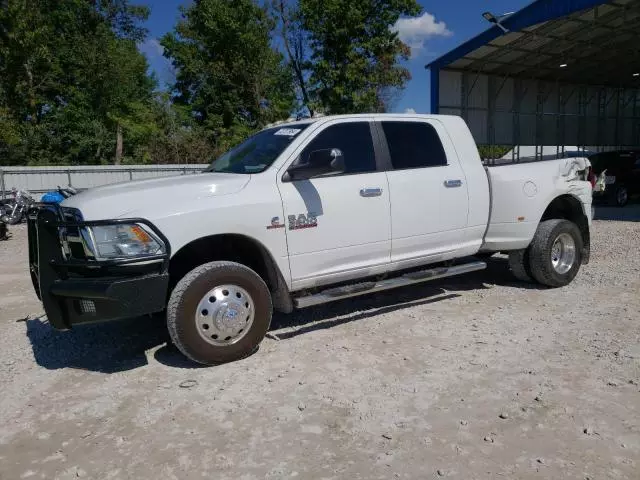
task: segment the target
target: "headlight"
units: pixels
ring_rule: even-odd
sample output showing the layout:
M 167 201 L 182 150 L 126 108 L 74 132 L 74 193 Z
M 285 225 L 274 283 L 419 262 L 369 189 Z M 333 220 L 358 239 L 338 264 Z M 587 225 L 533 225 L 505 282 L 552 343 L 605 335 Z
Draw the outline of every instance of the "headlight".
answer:
M 164 243 L 141 225 L 137 224 L 119 224 L 113 225 L 87 227 L 83 233 L 88 233 L 89 238 L 87 242 L 91 246 L 96 259 L 107 259 L 141 257 L 165 253 L 166 249 Z

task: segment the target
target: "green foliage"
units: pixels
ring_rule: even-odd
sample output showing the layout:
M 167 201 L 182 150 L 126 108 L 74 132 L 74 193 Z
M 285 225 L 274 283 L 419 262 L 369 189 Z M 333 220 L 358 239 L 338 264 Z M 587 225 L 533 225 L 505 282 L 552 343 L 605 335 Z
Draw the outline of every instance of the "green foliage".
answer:
M 89 2 L 85 0 L 9 0 L 6 7 L 0 10 L 0 121 L 2 126 L 10 122 L 11 129 L 0 137 L 0 164 L 81 164 L 110 162 L 114 157 L 117 125 L 121 124 L 127 152 L 135 152 L 137 144 L 154 133 L 153 124 L 145 121 L 149 119 L 155 80 L 147 75 L 147 60 L 137 51 L 136 42 L 146 33 L 138 24 L 148 16 L 148 8 L 129 6 L 125 0 L 116 0 Z
M 478 149 L 481 159 L 494 159 L 501 158 L 513 148 L 511 146 L 501 145 L 478 145 Z
M 8 146 L 18 144 L 20 140 L 19 124 L 10 116 L 8 109 L 4 107 L 0 107 L 0 145 L 4 144 Z
M 297 4 L 282 0 L 271 0 L 271 13 L 276 24 L 276 29 L 282 42 L 283 49 L 287 59 L 287 63 L 293 74 L 297 104 L 296 108 L 298 114 L 312 114 L 321 107 L 309 89 L 310 72 L 311 64 L 309 60 L 309 39 L 308 32 L 303 28 L 301 12 Z
M 175 31 L 164 36 L 161 43 L 177 71 L 174 102 L 182 106 L 189 106 L 196 122 L 204 128 L 210 140 L 220 151 L 244 139 L 251 132 L 274 120 L 286 118 L 292 109 L 294 98 L 291 73 L 284 64 L 282 55 L 272 48 L 270 34 L 274 25 L 264 10 L 251 0 L 202 0 L 182 9 L 182 20 L 175 26 Z
M 418 15 L 422 7 L 414 0 L 300 0 L 299 4 L 303 27 L 309 32 L 312 64 L 311 69 L 313 73 L 311 79 L 312 90 L 316 93 L 325 109 L 332 113 L 375 112 L 385 111 L 394 95 L 394 90 L 401 89 L 410 78 L 410 72 L 398 62 L 409 59 L 410 49 L 390 29 L 401 15 Z
M 142 5 L 130 5 L 127 0 L 92 0 L 97 12 L 102 15 L 114 32 L 121 38 L 137 41 L 141 41 L 145 39 L 147 34 L 147 30 L 140 26 L 140 22 L 148 18 L 150 11 L 149 7 Z
M 212 143 L 207 140 L 207 135 L 203 128 L 197 123 L 191 113 L 191 107 L 178 105 L 171 102 L 169 94 L 163 93 L 158 96 L 154 105 L 154 117 L 159 133 L 151 138 L 146 154 L 153 163 L 184 163 L 193 164 L 209 162 L 215 153 Z
M 122 0 L 5 0 L 0 3 L 0 165 L 143 163 L 203 163 L 265 125 L 305 110 L 338 113 L 386 111 L 411 76 L 402 63 L 409 55 L 409 49 L 390 28 L 401 16 L 418 14 L 422 7 L 414 0 L 196 0 L 181 8 L 182 18 L 161 42 L 177 74 L 170 92 L 156 92 L 157 80 L 148 73 L 148 63 L 136 46 L 148 36 L 143 24 L 149 14 L 149 7 Z

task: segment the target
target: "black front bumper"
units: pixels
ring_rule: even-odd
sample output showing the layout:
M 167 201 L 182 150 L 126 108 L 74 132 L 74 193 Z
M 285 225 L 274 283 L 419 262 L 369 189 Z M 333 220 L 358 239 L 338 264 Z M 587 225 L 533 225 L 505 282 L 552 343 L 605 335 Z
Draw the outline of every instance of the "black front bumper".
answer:
M 65 330 L 76 324 L 115 320 L 159 312 L 165 309 L 169 279 L 168 269 L 170 250 L 168 239 L 152 224 L 145 219 L 124 219 L 97 221 L 68 220 L 59 206 L 43 205 L 31 209 L 28 219 L 29 267 L 34 289 L 41 300 L 50 324 L 57 329 Z M 92 259 L 68 259 L 64 256 L 60 236 L 60 229 L 78 228 L 102 225 L 112 225 L 117 223 L 128 224 L 134 223 L 146 225 L 165 245 L 165 253 L 136 259 L 99 261 Z

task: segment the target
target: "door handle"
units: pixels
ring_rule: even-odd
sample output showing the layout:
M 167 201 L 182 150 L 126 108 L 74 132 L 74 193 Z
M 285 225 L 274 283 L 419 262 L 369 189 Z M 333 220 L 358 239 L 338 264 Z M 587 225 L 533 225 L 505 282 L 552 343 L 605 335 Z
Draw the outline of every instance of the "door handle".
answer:
M 454 188 L 461 187 L 462 185 L 462 180 L 461 180 L 455 179 L 457 180 L 445 180 L 444 182 L 444 186 L 447 188 Z
M 364 188 L 360 190 L 360 195 L 363 197 L 372 197 L 381 196 L 382 194 L 382 188 L 376 187 L 378 188 Z

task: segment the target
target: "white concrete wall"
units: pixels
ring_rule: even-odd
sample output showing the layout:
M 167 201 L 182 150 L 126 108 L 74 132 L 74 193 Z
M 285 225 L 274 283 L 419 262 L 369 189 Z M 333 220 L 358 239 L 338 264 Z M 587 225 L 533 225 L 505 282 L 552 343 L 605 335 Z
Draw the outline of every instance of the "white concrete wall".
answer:
M 14 187 L 18 189 L 25 189 L 36 195 L 54 189 L 58 186 L 65 187 L 70 185 L 78 189 L 84 189 L 102 185 L 156 177 L 189 174 L 198 173 L 205 169 L 206 165 L 190 165 L 144 165 L 61 167 L 56 166 L 46 167 L 0 167 L 0 197 L 2 197 L 4 187 L 4 192 L 8 192 Z

